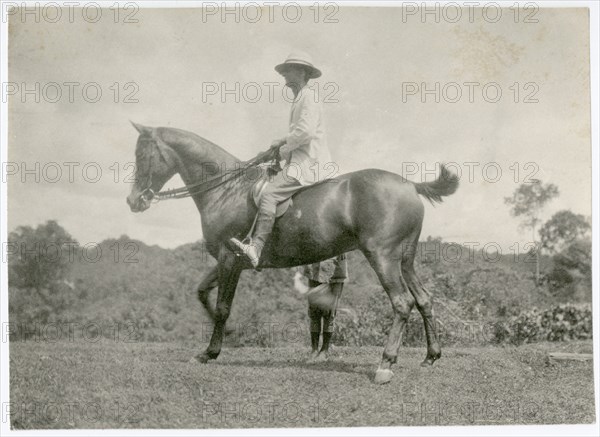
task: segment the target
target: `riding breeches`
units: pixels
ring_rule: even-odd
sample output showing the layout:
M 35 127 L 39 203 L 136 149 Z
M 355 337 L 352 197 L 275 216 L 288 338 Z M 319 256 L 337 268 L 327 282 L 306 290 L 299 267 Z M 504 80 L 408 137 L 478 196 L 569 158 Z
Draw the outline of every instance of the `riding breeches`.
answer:
M 284 174 L 284 171 L 280 171 L 277 175 L 269 179 L 262 191 L 260 198 L 259 209 L 263 211 L 275 214 L 277 205 L 292 196 L 296 192 L 304 186 L 298 181 Z
M 346 254 L 342 253 L 336 257 L 320 262 L 315 263 L 310 265 L 306 265 L 299 269 L 300 273 L 307 278 L 318 283 L 345 283 L 348 277 L 348 269 L 347 265 Z

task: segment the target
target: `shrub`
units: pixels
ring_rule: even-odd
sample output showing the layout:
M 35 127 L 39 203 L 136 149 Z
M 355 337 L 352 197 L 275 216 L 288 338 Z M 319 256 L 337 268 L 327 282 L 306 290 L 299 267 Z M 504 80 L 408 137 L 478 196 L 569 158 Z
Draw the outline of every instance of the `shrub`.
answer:
M 512 318 L 506 323 L 496 323 L 494 337 L 495 342 L 518 344 L 540 341 L 558 341 L 588 339 L 592 339 L 592 312 L 591 305 L 561 304 L 540 312 L 537 308 L 522 313 Z

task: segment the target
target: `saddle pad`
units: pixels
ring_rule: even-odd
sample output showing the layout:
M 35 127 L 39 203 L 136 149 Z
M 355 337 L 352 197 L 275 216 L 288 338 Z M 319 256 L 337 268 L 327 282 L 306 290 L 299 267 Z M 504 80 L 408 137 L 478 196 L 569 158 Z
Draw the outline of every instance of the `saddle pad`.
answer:
M 260 201 L 260 197 L 267 181 L 266 179 L 262 178 L 256 182 L 253 186 L 251 190 L 251 194 L 255 205 L 258 207 L 259 201 Z M 278 204 L 276 208 L 276 217 L 282 216 L 293 203 L 293 201 L 291 197 Z

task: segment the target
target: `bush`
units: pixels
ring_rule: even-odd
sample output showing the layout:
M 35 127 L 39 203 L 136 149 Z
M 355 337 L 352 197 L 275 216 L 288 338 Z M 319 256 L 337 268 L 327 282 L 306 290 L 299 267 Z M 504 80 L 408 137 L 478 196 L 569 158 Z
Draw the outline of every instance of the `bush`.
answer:
M 556 341 L 592 339 L 592 312 L 591 305 L 562 304 L 540 312 L 536 307 L 510 319 L 509 323 L 496 323 L 494 337 L 495 342 L 518 344 L 540 341 Z
M 40 270 L 14 249 L 9 261 L 9 314 L 11 325 L 21 330 L 10 338 L 27 340 L 36 327 L 46 327 L 56 323 L 102 326 L 103 337 L 113 338 L 116 328 L 126 340 L 147 341 L 209 341 L 213 325 L 196 297 L 198 283 L 217 262 L 205 253 L 202 244 L 187 244 L 171 251 L 122 236 L 99 243 L 103 255 L 97 262 L 88 262 L 80 256 L 75 257 L 65 269 L 51 269 L 55 264 L 46 263 L 41 271 L 52 273 L 47 281 L 31 273 Z M 432 293 L 436 324 L 441 345 L 478 345 L 495 341 L 517 343 L 542 339 L 558 340 L 591 336 L 591 311 L 587 322 L 580 322 L 580 310 L 561 310 L 560 315 L 537 310 L 535 315 L 524 315 L 523 310 L 533 308 L 554 308 L 561 302 L 591 302 L 590 246 L 572 244 L 555 259 L 574 280 L 555 293 L 532 284 L 532 264 L 524 257 L 506 255 L 493 261 L 483 259 L 480 254 L 435 238 L 421 243 L 416 260 L 416 269 L 424 285 Z M 309 323 L 306 300 L 293 289 L 294 269 L 266 269 L 260 273 L 245 271 L 242 275 L 228 324 L 227 345 L 271 347 L 291 344 L 303 347 L 309 346 Z M 335 323 L 333 344 L 347 346 L 384 345 L 393 321 L 393 312 L 389 299 L 365 257 L 358 250 L 348 253 L 349 277 L 344 289 Z M 11 241 L 65 241 L 57 224 L 49 223 L 40 237 L 34 230 L 23 228 L 12 234 Z M 423 347 L 426 342 L 422 318 L 415 308 L 411 314 L 403 338 L 403 345 Z M 551 261 L 551 257 L 541 257 L 543 267 Z M 210 299 L 213 306 L 218 296 L 215 289 Z M 493 325 L 499 319 L 513 322 Z
M 381 290 L 370 292 L 369 300 L 364 304 L 355 309 L 357 314 L 356 318 L 347 317 L 345 314 L 338 314 L 335 319 L 333 339 L 335 344 L 345 346 L 363 346 L 380 345 L 384 344 L 393 321 L 393 311 L 387 295 Z
M 558 299 L 564 301 L 572 301 L 591 300 L 592 279 L 591 262 L 591 255 L 592 249 L 590 240 L 577 240 L 571 244 L 564 250 L 553 257 L 553 267 L 548 276 L 548 288 L 551 294 Z

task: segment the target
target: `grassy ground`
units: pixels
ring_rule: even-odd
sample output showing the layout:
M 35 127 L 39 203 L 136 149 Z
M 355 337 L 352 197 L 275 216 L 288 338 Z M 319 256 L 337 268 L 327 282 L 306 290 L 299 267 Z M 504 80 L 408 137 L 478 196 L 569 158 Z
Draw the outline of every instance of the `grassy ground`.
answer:
M 444 348 L 442 359 L 431 368 L 418 367 L 425 354 L 424 348 L 402 348 L 392 382 L 381 387 L 372 382 L 382 348 L 336 348 L 328 363 L 306 364 L 303 359 L 307 351 L 299 348 L 226 348 L 216 361 L 204 365 L 188 362 L 201 348 L 190 344 L 160 343 L 72 342 L 50 343 L 12 342 L 10 348 L 11 425 L 17 429 L 62 428 L 211 428 L 444 425 L 592 423 L 594 419 L 593 367 L 591 362 L 548 363 L 547 351 L 591 352 L 591 343 L 543 344 L 509 348 Z

